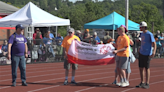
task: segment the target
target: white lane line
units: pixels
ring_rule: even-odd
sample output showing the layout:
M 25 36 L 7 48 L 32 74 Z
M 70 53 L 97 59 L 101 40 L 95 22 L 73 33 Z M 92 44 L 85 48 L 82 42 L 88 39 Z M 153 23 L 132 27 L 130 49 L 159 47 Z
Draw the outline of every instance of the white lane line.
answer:
M 79 81 L 78 84 L 80 82 L 84 82 L 88 81 L 102 79 L 115 77 L 113 76 L 108 77 L 110 76 L 106 77 L 104 77 L 91 79 Z M 83 89 L 79 91 L 80 90 L 76 91 L 79 92 L 83 90 L 86 91 L 84 90 L 89 90 L 91 88 L 92 89 L 97 87 L 88 87 L 90 88 Z M 138 74 L 140 73 L 132 73 L 134 74 L 130 74 L 133 75 Z M 39 80 L 38 82 L 34 82 L 36 83 L 40 82 Z M 158 72 L 156 71 L 151 71 L 154 72 Z M 162 76 L 164 75 L 160 75 L 158 76 Z M 49 89 L 47 87 L 44 88 Z M 34 91 L 38 90 L 40 89 L 37 89 Z M 30 91 L 33 92 L 33 90 Z M 159 72 L 162 70 L 158 71 Z M 78 77 L 80 76 L 75 76 Z M 57 78 L 60 79 L 61 79 L 61 78 Z M 135 78 L 138 79 L 140 78 Z M 104 84 L 107 85 L 109 84 Z M 164 71 L 163 69 L 162 71 Z M 156 75 L 155 77 L 157 77 Z M 44 90 L 43 88 L 42 90 Z M 62 79 L 63 79 L 64 78 L 62 78 Z M 56 80 L 56 79 L 55 78 L 55 80 Z M 41 80 L 41 82 L 42 82 L 42 81 Z M 53 87 L 52 86 L 52 88 L 53 88 Z
M 64 74 L 63 71 L 62 73 L 58 73 L 48 74 L 43 75 L 31 76 L 25 78 L 32 78 L 45 76 L 54 75 Z M 79 72 L 94 71 L 101 70 L 111 69 L 109 68 L 104 68 L 102 69 L 98 69 L 90 70 L 78 71 Z M 0 82 L 12 80 L 13 79 L 7 79 L 5 80 L 0 80 Z M 21 78 L 16 78 L 19 79 Z M 88 68 L 90 68 L 89 66 Z M 85 69 L 86 69 L 86 68 L 85 67 Z M 63 70 L 64 70 L 64 69 L 63 68 Z M 109 72 L 108 71 L 108 73 L 109 73 Z
M 63 69 L 55 69 L 53 70 L 40 71 L 38 71 L 37 72 L 37 73 L 40 72 L 41 72 L 54 71 L 65 70 Z M 81 69 L 85 69 L 83 68 L 88 69 L 89 68 L 89 69 L 93 67 L 82 67 Z M 10 76 L 11 74 L 12 73 L 5 75 L 0 75 L 0 77 L 3 76 Z M 34 72 L 27 72 L 26 75 L 30 73 L 36 73 L 36 70 L 35 72 L 34 70 Z M 107 68 L 110 69 L 114 69 L 112 68 Z M 16 73 L 19 74 L 21 73 Z
M 74 92 L 79 92 L 89 90 L 94 88 L 96 87 L 92 87 L 88 88 L 76 91 Z
M 49 67 L 39 68 L 30 69 L 26 67 L 26 71 L 29 70 L 35 70 L 36 72 L 36 69 L 40 69 L 38 70 L 42 69 L 45 69 L 54 68 L 55 71 L 60 70 L 65 70 L 63 69 L 56 69 L 55 65 L 54 67 Z M 7 71 L 6 70 L 4 71 L 0 71 L 0 73 L 9 72 L 11 72 L 11 69 Z M 84 66 L 84 67 L 81 68 L 96 68 L 94 67 L 89 67 Z M 99 67 L 104 67 L 102 66 L 96 66 Z M 81 64 L 79 67 L 82 66 Z M 110 65 L 113 66 L 115 65 Z M 106 65 L 106 67 L 107 67 L 107 66 Z
M 97 88 L 95 87 L 90 87 L 88 88 L 79 90 L 78 90 L 74 92 L 79 92 L 83 91 L 90 90 L 89 88 L 93 89 L 93 88 Z M 93 80 L 103 79 L 113 77 L 115 76 L 111 76 L 109 77 L 105 77 L 93 79 L 90 79 Z M 130 79 L 130 81 L 137 80 L 141 78 L 136 78 L 134 79 Z M 125 91 L 126 92 L 127 91 L 135 89 L 136 88 L 132 88 L 125 90 Z M 157 77 L 162 76 L 164 75 L 157 75 L 153 76 L 150 77 Z M 81 82 L 90 81 L 91 80 L 89 80 L 85 80 Z M 130 74 L 133 75 L 138 74 L 140 73 L 136 73 L 134 74 Z M 104 84 L 106 86 L 109 84 Z M 100 85 L 98 86 L 102 86 L 104 85 Z M 120 92 L 125 92 L 123 91 Z
M 126 92 L 131 90 L 138 89 L 134 87 L 135 88 L 131 88 L 126 90 L 120 91 L 122 92 Z M 155 82 L 148 84 L 151 85 L 156 84 L 164 82 L 164 81 L 157 81 L 159 82 Z
M 55 85 L 57 86 L 52 86 L 43 88 L 30 91 L 26 91 L 29 92 L 33 92 L 43 90 L 52 88 L 60 86 L 61 85 Z

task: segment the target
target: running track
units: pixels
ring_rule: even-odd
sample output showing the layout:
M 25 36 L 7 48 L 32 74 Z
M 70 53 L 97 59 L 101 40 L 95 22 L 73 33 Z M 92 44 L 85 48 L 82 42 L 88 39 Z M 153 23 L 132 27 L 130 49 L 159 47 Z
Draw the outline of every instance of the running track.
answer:
M 113 82 L 114 78 L 114 74 L 115 64 L 108 65 L 102 66 L 104 65 L 98 66 L 89 66 L 79 65 L 79 69 L 76 71 L 76 75 L 75 79 L 78 83 L 78 85 L 74 85 L 70 84 L 66 86 L 62 85 L 65 78 L 64 75 L 63 62 L 57 63 L 52 63 L 32 64 L 27 64 L 26 73 L 27 71 L 27 81 L 28 85 L 27 87 L 21 86 L 20 73 L 19 69 L 18 71 L 17 86 L 15 87 L 11 87 L 11 67 L 10 65 L 4 66 L 0 66 L 0 92 L 110 92 L 156 92 L 164 92 L 164 59 L 153 59 L 151 62 L 151 69 L 150 87 L 149 89 L 137 88 L 134 87 L 140 83 L 140 78 L 138 66 L 138 61 L 137 61 L 133 64 L 131 64 L 132 72 L 130 78 L 130 86 L 125 88 L 118 87 L 114 85 L 110 84 Z M 71 80 L 71 69 L 70 71 L 69 78 L 69 83 Z

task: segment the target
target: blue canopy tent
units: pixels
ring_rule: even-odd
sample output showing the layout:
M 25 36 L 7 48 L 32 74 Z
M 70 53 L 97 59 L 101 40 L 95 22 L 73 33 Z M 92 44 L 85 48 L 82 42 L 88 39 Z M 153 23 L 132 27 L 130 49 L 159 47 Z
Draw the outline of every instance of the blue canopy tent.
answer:
M 106 29 L 113 30 L 113 34 L 114 34 L 114 30 L 115 30 L 122 25 L 125 25 L 125 17 L 124 17 L 121 15 L 115 12 L 114 12 L 109 15 L 97 20 L 93 21 L 89 23 L 86 23 L 84 26 L 85 29 Z M 139 24 L 134 22 L 130 20 L 128 20 L 128 30 L 141 30 L 139 28 Z

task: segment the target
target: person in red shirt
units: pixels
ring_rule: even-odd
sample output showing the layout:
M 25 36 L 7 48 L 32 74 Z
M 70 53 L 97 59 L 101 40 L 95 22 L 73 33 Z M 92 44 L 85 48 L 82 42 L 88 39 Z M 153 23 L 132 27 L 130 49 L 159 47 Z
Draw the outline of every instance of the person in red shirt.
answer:
M 35 40 L 38 32 L 40 32 L 39 28 L 37 28 L 36 27 L 35 32 L 33 35 L 33 38 L 34 42 L 33 40 L 34 44 L 36 43 Z M 40 35 L 40 38 L 43 39 L 42 35 Z

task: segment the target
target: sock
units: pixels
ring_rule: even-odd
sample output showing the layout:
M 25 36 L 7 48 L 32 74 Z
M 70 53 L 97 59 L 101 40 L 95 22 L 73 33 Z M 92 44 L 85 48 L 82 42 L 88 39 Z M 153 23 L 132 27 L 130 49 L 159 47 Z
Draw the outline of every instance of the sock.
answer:
M 124 82 L 128 81 L 126 79 L 126 78 L 124 78 Z
M 125 79 L 121 78 L 121 82 L 124 82 L 124 80 Z
M 72 76 L 72 80 L 74 80 L 74 76 Z
M 66 75 L 65 80 L 68 80 L 68 76 L 67 77 Z

